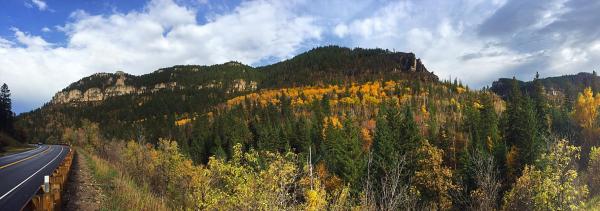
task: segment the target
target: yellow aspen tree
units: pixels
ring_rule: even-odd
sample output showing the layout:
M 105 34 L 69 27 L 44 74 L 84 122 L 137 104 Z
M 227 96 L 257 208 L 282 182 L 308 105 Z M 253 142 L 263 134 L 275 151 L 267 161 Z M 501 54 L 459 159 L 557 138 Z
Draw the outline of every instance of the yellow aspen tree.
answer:
M 581 93 L 578 96 L 573 114 L 574 119 L 578 122 L 581 127 L 590 129 L 596 125 L 594 124 L 598 114 L 598 107 L 600 104 L 600 95 L 596 95 L 594 98 L 591 88 L 588 87 Z

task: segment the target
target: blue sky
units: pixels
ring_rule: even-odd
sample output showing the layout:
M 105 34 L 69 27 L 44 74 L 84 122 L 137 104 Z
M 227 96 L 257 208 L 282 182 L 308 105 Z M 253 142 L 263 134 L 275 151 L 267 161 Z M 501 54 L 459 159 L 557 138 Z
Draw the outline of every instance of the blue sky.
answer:
M 18 113 L 36 108 L 49 101 L 55 93 L 74 81 L 97 72 L 113 72 L 119 70 L 138 75 L 151 72 L 159 68 L 180 64 L 214 64 L 234 60 L 257 66 L 285 59 L 317 46 L 333 44 L 351 47 L 378 47 L 414 53 L 423 60 L 426 66 L 442 78 L 456 77 L 473 87 L 482 87 L 501 77 L 515 76 L 521 79 L 531 79 L 537 70 L 542 77 L 590 71 L 599 68 L 600 54 L 600 1 L 580 0 L 557 0 L 535 1 L 509 0 L 401 0 L 394 1 L 374 0 L 321 0 L 317 1 L 301 0 L 278 1 L 274 0 L 249 1 L 203 0 L 109 0 L 105 1 L 91 0 L 82 1 L 64 0 L 2 0 L 0 4 L 0 82 L 7 83 L 13 94 L 13 110 Z

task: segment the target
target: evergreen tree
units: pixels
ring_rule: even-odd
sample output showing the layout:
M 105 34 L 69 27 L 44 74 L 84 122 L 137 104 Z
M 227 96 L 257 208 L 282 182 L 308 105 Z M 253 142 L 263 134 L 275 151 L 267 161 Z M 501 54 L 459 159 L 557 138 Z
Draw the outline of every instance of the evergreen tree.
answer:
M 476 151 L 480 151 L 484 148 L 481 127 L 481 122 L 482 124 L 480 113 L 478 109 L 472 106 L 467 105 L 465 109 L 465 116 L 464 125 L 465 129 L 468 133 L 470 142 L 469 143 L 469 148 L 466 150 Z
M 223 149 L 223 145 L 222 140 L 219 135 L 216 135 L 213 140 L 213 146 L 212 146 L 210 151 L 212 156 L 214 156 L 217 158 L 222 159 L 226 159 L 227 157 L 226 151 Z
M 397 165 L 399 153 L 394 145 L 395 141 L 393 138 L 392 131 L 386 116 L 387 110 L 387 106 L 384 104 L 382 104 L 376 120 L 376 124 L 373 147 L 373 155 L 375 167 L 375 178 L 382 178 L 389 172 L 391 168 Z
M 419 128 L 414 120 L 413 112 L 410 106 L 405 106 L 403 118 L 400 127 L 396 133 L 400 134 L 399 135 L 399 139 L 395 140 L 396 142 L 397 148 L 400 153 L 409 155 L 409 157 L 413 158 L 417 158 L 415 153 L 417 149 L 421 146 L 422 142 L 421 136 L 419 132 Z
M 237 106 L 227 113 L 222 116 L 222 118 L 219 118 L 219 133 L 221 136 L 223 142 L 227 148 L 228 155 L 232 153 L 232 148 L 237 144 L 242 144 L 243 147 L 249 147 L 250 143 L 252 139 L 252 134 L 247 125 L 245 119 L 246 115 L 245 111 L 241 106 Z
M 14 115 L 11 109 L 12 109 L 12 103 L 10 97 L 10 91 L 7 85 L 5 83 L 1 86 L 0 91 L 0 131 L 3 131 L 8 133 L 11 134 L 14 132 L 13 127 L 13 117 Z
M 346 159 L 344 159 L 344 168 L 342 168 L 342 174 L 343 178 L 346 178 L 346 181 L 353 186 L 353 190 L 358 191 L 360 184 L 359 180 L 362 178 L 365 166 L 364 154 L 362 148 L 361 136 L 359 127 L 355 123 L 354 118 L 348 117 L 344 122 L 343 135 L 344 133 L 346 142 L 343 146 L 346 153 Z
M 481 121 L 479 123 L 483 141 L 483 143 L 487 152 L 491 152 L 499 140 L 500 139 L 500 135 L 498 127 L 498 116 L 494 108 L 492 98 L 490 94 L 486 93 L 481 98 L 481 102 L 480 117 Z
M 541 141 L 539 136 L 537 120 L 532 101 L 530 98 L 522 95 L 518 86 L 516 79 L 513 78 L 512 90 L 509 96 L 506 114 L 507 116 L 505 132 L 506 143 L 508 148 L 515 148 L 516 158 L 509 156 L 509 159 L 516 161 L 512 167 L 511 172 L 520 172 L 523 167 L 527 164 L 532 164 L 535 160 L 541 149 Z
M 192 137 L 190 145 L 190 157 L 195 163 L 200 164 L 206 164 L 208 161 L 208 154 L 206 144 L 209 140 L 210 134 L 210 124 L 205 116 L 201 116 L 193 123 Z
M 302 153 L 308 153 L 309 149 L 312 145 L 311 140 L 311 125 L 309 120 L 305 117 L 299 117 L 294 123 L 293 130 L 290 139 L 290 143 L 291 147 L 295 152 Z M 311 147 L 314 148 L 314 146 Z
M 545 95 L 545 91 L 540 79 L 539 78 L 539 73 L 536 73 L 536 77 L 535 77 L 533 82 L 534 86 L 534 90 L 532 94 L 532 98 L 535 109 L 537 121 L 538 122 L 539 130 L 541 136 L 547 136 L 550 131 L 550 125 L 549 110 L 547 102 Z

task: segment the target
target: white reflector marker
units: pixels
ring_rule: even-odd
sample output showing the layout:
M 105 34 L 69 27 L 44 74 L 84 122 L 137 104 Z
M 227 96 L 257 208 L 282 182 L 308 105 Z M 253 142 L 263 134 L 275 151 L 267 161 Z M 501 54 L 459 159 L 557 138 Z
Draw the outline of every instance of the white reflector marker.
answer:
M 49 193 L 47 192 L 51 192 L 50 191 L 49 176 L 48 175 L 44 176 L 44 187 L 43 185 L 44 192 Z

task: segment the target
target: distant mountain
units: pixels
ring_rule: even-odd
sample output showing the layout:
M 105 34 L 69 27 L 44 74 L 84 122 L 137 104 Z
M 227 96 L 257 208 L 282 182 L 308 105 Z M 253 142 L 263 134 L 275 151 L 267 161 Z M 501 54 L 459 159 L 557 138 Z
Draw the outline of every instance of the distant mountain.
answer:
M 335 46 L 325 46 L 316 48 L 284 61 L 261 67 L 253 67 L 237 62 L 230 62 L 210 66 L 190 65 L 181 65 L 160 69 L 148 74 L 137 76 L 120 71 L 113 73 L 97 73 L 73 83 L 55 95 L 49 103 L 39 109 L 21 114 L 19 118 L 20 127 L 38 131 L 27 131 L 31 135 L 43 140 L 51 136 L 57 137 L 61 134 L 54 134 L 51 122 L 56 124 L 73 123 L 86 119 L 105 125 L 104 129 L 118 137 L 129 137 L 137 130 L 131 122 L 137 122 L 144 125 L 145 130 L 154 132 L 163 130 L 167 133 L 165 122 L 168 118 L 179 119 L 205 113 L 232 98 L 261 90 L 313 85 L 346 84 L 376 80 L 400 79 L 438 82 L 438 77 L 428 70 L 413 53 L 393 52 L 381 49 L 353 49 Z
M 591 87 L 595 93 L 596 92 L 600 91 L 600 77 L 595 72 L 591 73 L 582 72 L 575 75 L 568 75 L 544 78 L 539 79 L 549 96 L 563 97 L 570 102 L 574 102 L 578 94 L 583 91 L 586 87 Z M 510 91 L 512 79 L 506 78 L 501 78 L 493 83 L 489 89 L 505 99 Z M 524 92 L 531 93 L 533 92 L 533 81 L 517 81 Z
M 367 81 L 378 78 L 403 78 L 417 79 L 431 81 L 437 81 L 438 77 L 431 73 L 413 53 L 392 52 L 388 50 L 378 49 L 366 49 L 358 48 L 352 49 L 335 46 L 329 46 L 325 47 L 319 47 L 298 55 L 291 59 L 266 66 L 257 68 L 269 75 L 263 84 L 268 87 L 285 87 L 303 85 L 313 85 L 321 83 L 339 83 L 348 82 Z

